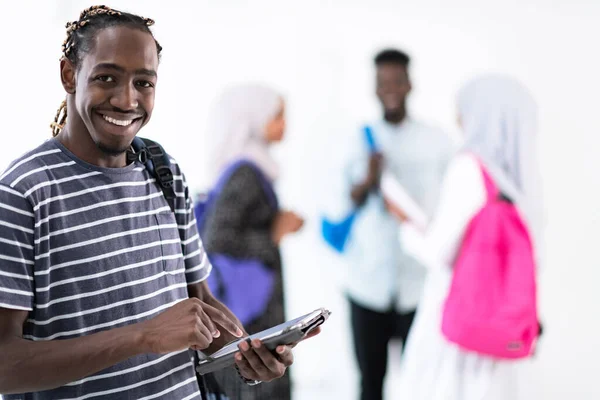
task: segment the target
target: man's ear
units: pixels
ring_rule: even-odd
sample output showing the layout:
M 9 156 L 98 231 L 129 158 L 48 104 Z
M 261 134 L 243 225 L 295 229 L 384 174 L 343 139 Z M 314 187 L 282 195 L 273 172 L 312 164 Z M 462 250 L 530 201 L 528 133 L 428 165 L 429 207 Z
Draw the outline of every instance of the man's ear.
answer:
M 60 69 L 61 81 L 64 88 L 67 93 L 71 94 L 75 94 L 76 84 L 76 68 L 70 60 L 64 57 L 60 60 Z

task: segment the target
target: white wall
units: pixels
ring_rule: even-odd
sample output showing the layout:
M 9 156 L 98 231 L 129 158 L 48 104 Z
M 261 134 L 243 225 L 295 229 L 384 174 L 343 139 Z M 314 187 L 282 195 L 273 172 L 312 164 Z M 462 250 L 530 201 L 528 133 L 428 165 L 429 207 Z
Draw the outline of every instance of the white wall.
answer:
M 597 39 L 600 35 L 600 4 L 597 0 L 445 1 L 365 0 L 243 1 L 239 0 L 199 1 L 186 6 L 180 1 L 116 1 L 110 5 L 156 19 L 155 32 L 164 49 L 155 114 L 144 134 L 161 141 L 181 162 L 192 186 L 198 188 L 207 182 L 203 144 L 208 107 L 214 96 L 226 83 L 257 79 L 279 86 L 289 99 L 289 139 L 278 150 L 285 171 L 279 188 L 284 205 L 301 211 L 309 220 L 304 232 L 284 246 L 290 316 L 324 304 L 335 312 L 321 338 L 298 349 L 295 371 L 299 399 L 318 399 L 313 391 L 323 392 L 322 398 L 352 398 L 355 393 L 355 369 L 349 343 L 346 306 L 336 284 L 345 267 L 323 246 L 318 237 L 318 216 L 332 196 L 327 175 L 333 172 L 330 157 L 357 122 L 379 114 L 372 92 L 371 56 L 383 45 L 401 46 L 413 55 L 414 92 L 411 99 L 411 112 L 455 133 L 454 94 L 463 81 L 482 71 L 510 72 L 526 83 L 538 99 L 541 113 L 540 144 L 547 204 L 546 263 L 541 279 L 541 305 L 547 328 L 530 388 L 534 399 L 600 399 L 600 385 L 595 381 L 600 349 L 596 342 L 600 278 L 597 249 L 600 236 L 599 183 L 600 113 L 596 112 L 600 87 Z M 66 20 L 74 20 L 89 1 L 28 1 L 3 3 L 4 15 L 0 30 L 3 41 L 2 72 L 4 93 L 0 100 L 2 147 L 0 167 L 50 135 L 48 127 L 63 96 L 57 68 Z

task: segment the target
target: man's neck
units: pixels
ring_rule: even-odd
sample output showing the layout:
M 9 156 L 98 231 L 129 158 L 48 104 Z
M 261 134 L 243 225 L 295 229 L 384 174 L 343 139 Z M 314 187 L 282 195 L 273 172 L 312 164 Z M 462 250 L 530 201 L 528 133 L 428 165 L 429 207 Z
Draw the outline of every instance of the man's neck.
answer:
M 402 123 L 406 118 L 406 111 L 400 111 L 402 112 L 388 113 L 384 113 L 384 120 L 388 123 L 394 125 L 398 125 Z
M 90 164 L 105 168 L 121 168 L 127 166 L 126 154 L 124 153 L 117 155 L 109 155 L 98 148 L 87 131 L 78 130 L 76 129 L 70 130 L 68 122 L 64 128 L 56 138 L 59 142 L 78 158 Z

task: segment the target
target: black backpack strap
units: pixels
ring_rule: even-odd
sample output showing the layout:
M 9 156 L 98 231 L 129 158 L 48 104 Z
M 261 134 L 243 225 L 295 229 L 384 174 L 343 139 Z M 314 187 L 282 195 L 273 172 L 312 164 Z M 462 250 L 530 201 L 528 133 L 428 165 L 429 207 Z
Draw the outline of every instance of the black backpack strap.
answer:
M 174 211 L 175 203 L 174 178 L 170 166 L 171 164 L 168 156 L 161 145 L 149 139 L 137 137 L 132 141 L 132 146 L 135 152 L 133 158 L 137 159 L 145 165 L 151 176 L 155 178 L 162 191 L 164 196 L 172 211 Z

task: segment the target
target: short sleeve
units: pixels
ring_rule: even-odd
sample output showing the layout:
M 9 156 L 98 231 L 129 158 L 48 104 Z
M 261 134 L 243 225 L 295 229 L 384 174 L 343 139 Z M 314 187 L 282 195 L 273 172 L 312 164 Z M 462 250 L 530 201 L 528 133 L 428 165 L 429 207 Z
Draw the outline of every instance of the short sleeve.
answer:
M 175 163 L 175 170 L 174 182 L 176 195 L 175 212 L 182 248 L 182 252 L 185 264 L 185 274 L 188 285 L 199 283 L 207 279 L 210 274 L 212 267 L 205 251 L 197 229 L 197 225 L 194 211 L 194 207 L 184 175 Z M 174 164 L 174 159 L 171 164 Z
M 33 273 L 35 261 L 34 254 L 34 217 L 32 205 L 24 195 L 8 186 L 0 183 L 0 307 L 12 309 L 25 310 L 29 311 L 33 310 L 35 291 Z

